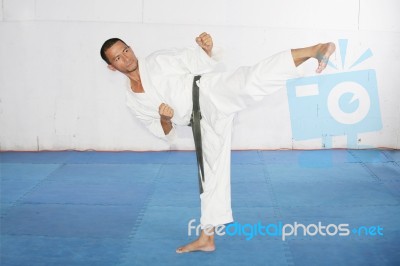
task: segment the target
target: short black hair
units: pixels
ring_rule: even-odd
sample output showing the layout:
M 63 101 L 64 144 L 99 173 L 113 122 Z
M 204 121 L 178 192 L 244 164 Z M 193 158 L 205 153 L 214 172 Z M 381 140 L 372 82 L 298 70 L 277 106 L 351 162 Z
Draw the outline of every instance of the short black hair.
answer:
M 101 56 L 104 61 L 108 64 L 110 64 L 110 62 L 105 53 L 108 49 L 112 47 L 115 43 L 119 41 L 125 44 L 126 46 L 126 43 L 122 40 L 118 38 L 111 38 L 104 42 L 104 43 L 101 48 L 100 53 Z

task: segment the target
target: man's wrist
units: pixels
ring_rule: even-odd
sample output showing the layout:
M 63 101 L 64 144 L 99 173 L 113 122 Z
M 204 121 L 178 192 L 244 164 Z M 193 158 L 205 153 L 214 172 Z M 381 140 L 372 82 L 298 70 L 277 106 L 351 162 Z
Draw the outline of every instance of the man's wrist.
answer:
M 166 118 L 160 117 L 161 122 L 170 123 L 172 123 L 171 118 Z
M 209 50 L 209 51 L 205 49 L 204 50 L 209 57 L 213 56 L 212 55 L 212 50 Z
M 173 128 L 172 122 L 170 117 L 166 118 L 160 117 L 160 122 L 165 135 L 168 135 Z

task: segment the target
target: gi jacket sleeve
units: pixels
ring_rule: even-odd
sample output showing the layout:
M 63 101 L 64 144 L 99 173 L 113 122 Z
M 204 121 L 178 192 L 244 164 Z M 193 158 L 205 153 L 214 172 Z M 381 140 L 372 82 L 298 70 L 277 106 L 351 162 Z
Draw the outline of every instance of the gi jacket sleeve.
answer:
M 181 50 L 181 56 L 179 57 L 184 65 L 188 68 L 189 72 L 196 75 L 207 73 L 213 71 L 221 61 L 222 54 L 222 50 L 218 48 L 214 47 L 210 58 L 207 54 L 200 46 L 195 48 L 189 48 Z
M 151 133 L 157 137 L 167 141 L 170 142 L 174 141 L 176 137 L 176 132 L 175 128 L 172 123 L 172 129 L 166 136 L 163 129 L 161 125 L 160 119 L 156 119 L 152 118 L 151 119 L 139 116 L 136 117 L 148 128 Z
M 133 102 L 129 100 L 129 94 L 128 96 L 127 105 L 132 112 L 139 121 L 155 136 L 164 140 L 171 142 L 176 139 L 176 134 L 174 125 L 169 133 L 166 136 L 161 125 L 160 118 L 155 117 L 142 114 L 136 110 Z
M 183 75 L 188 74 L 197 75 L 212 72 L 219 66 L 222 56 L 222 50 L 215 47 L 212 52 L 211 57 L 200 47 L 195 47 L 191 48 L 162 50 L 153 53 L 146 58 L 146 63 L 147 69 L 151 70 L 152 78 L 162 79 L 163 77 L 170 75 Z

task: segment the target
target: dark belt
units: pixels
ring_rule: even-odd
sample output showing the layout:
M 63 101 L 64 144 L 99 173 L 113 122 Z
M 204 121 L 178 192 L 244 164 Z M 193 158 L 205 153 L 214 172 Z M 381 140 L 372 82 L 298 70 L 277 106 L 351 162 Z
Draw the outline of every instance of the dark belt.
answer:
M 198 178 L 200 194 L 202 195 L 203 191 L 202 180 L 204 183 L 204 172 L 203 159 L 202 148 L 201 129 L 200 125 L 201 115 L 199 100 L 199 88 L 197 82 L 202 77 L 199 75 L 194 77 L 192 89 L 193 109 L 189 126 L 191 126 L 193 134 L 196 151 L 197 162 L 198 170 Z

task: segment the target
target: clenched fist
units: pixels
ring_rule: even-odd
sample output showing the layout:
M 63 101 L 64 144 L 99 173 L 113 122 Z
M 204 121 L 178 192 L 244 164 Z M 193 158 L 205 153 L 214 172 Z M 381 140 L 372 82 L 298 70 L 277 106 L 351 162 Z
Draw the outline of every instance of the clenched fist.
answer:
M 162 103 L 159 107 L 159 111 L 160 117 L 162 121 L 170 122 L 174 114 L 174 110 L 168 105 L 164 103 Z
M 211 35 L 210 35 L 207 33 L 203 32 L 203 33 L 199 35 L 196 39 L 197 44 L 210 56 L 211 56 L 211 52 L 213 47 L 213 41 Z

